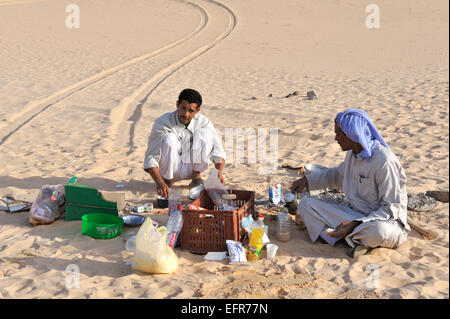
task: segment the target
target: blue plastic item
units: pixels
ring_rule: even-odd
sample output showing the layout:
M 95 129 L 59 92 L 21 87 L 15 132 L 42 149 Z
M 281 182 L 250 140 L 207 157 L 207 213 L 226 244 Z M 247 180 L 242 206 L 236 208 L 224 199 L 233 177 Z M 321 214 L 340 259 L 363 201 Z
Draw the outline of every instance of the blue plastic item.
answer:
M 146 217 L 134 214 L 126 214 L 128 215 L 121 216 L 123 220 L 125 225 L 130 226 L 138 226 L 144 223 Z

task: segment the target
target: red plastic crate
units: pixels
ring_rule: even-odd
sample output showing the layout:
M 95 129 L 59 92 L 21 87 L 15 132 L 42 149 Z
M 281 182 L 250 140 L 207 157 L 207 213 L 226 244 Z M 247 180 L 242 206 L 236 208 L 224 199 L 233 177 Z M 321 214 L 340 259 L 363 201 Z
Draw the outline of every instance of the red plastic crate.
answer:
M 218 210 L 214 210 L 215 205 L 208 195 L 207 191 L 203 189 L 199 198 L 191 204 L 207 209 L 205 210 L 195 210 L 183 209 L 183 225 L 180 236 L 181 249 L 199 253 L 218 251 L 227 251 L 226 240 L 243 241 L 246 237 L 246 233 L 240 224 L 243 218 L 250 214 L 255 218 L 255 192 L 242 190 L 228 190 L 229 194 L 235 194 L 237 198 L 233 199 L 233 203 L 236 208 L 232 211 Z

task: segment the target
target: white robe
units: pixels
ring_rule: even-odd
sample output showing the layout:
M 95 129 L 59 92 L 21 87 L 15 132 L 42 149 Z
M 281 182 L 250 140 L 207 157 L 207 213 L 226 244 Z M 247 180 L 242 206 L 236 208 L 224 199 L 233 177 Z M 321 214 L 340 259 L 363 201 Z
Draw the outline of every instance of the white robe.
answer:
M 162 143 L 159 170 L 160 175 L 167 180 L 171 180 L 175 181 L 184 180 L 192 178 L 193 172 L 203 172 L 207 170 L 208 166 L 208 158 L 211 152 L 213 146 L 211 133 L 204 129 L 199 129 L 194 133 L 192 146 L 183 151 L 183 145 L 175 133 L 169 133 L 164 136 Z
M 305 198 L 300 201 L 298 208 L 301 216 L 307 228 L 311 240 L 315 241 L 326 227 L 336 228 L 343 221 L 362 221 L 345 239 L 352 248 L 357 244 L 369 247 L 376 247 L 380 246 L 392 248 L 396 247 L 405 241 L 410 228 L 407 222 L 407 203 L 406 176 L 402 167 L 396 156 L 381 144 L 375 151 L 369 163 L 351 151 L 347 152 L 344 162 L 339 166 L 307 175 L 309 190 L 320 190 L 337 189 L 343 191 L 349 203 L 347 207 L 327 203 L 311 198 Z
M 176 181 L 191 178 L 193 170 L 201 172 L 206 170 L 208 166 L 208 160 L 216 162 L 226 158 L 221 139 L 211 122 L 205 115 L 198 113 L 191 121 L 187 127 L 178 120 L 178 111 L 174 111 L 163 115 L 155 121 L 149 137 L 147 150 L 145 156 L 144 165 L 144 169 L 152 167 L 159 167 L 160 174 L 163 178 Z

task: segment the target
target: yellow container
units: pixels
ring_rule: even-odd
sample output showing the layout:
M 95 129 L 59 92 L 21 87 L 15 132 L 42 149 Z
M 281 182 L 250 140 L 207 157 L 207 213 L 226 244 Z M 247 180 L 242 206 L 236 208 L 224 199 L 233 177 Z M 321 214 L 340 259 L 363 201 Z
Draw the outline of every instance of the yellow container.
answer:
M 263 245 L 264 227 L 263 216 L 259 214 L 258 220 L 255 226 L 253 226 L 249 243 L 247 251 L 247 256 L 246 256 L 248 261 L 255 261 L 260 259 L 261 257 L 261 252 Z

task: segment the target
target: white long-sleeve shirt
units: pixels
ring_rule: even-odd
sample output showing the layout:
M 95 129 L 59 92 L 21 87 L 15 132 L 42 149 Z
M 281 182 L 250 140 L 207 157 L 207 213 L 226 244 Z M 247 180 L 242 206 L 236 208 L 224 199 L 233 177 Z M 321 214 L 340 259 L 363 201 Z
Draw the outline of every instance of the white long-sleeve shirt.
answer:
M 223 148 L 221 137 L 219 136 L 212 123 L 206 116 L 201 113 L 196 114 L 187 127 L 179 121 L 178 114 L 178 110 L 173 112 L 167 113 L 156 119 L 149 137 L 147 150 L 145 156 L 144 165 L 144 169 L 155 167 L 159 167 L 159 163 L 161 155 L 161 147 L 163 138 L 167 133 L 174 132 L 178 137 L 182 146 L 182 154 L 189 154 L 192 145 L 194 133 L 201 128 L 205 128 L 209 129 L 213 136 L 213 147 L 210 156 L 211 161 L 216 162 L 220 159 L 226 159 L 226 154 Z
M 406 177 L 404 170 L 395 154 L 383 146 L 381 144 L 375 151 L 369 162 L 354 154 L 352 150 L 347 152 L 345 160 L 339 166 L 325 170 L 312 173 L 306 176 L 310 190 L 338 189 L 343 191 L 352 208 L 366 216 L 355 220 L 363 222 L 382 220 L 399 220 L 403 225 L 405 230 L 410 231 L 410 227 L 407 222 L 407 202 Z

